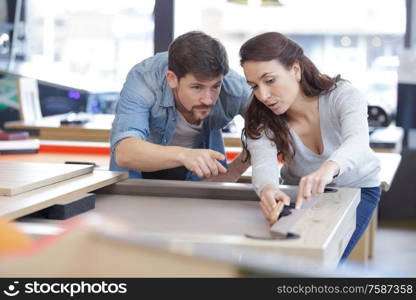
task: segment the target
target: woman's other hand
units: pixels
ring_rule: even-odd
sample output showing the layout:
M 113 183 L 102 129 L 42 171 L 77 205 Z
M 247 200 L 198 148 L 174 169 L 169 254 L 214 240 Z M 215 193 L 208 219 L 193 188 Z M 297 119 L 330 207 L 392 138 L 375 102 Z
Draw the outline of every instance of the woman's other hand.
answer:
M 262 209 L 263 214 L 270 224 L 272 224 L 276 222 L 278 218 L 277 211 L 277 205 L 278 201 L 282 201 L 286 205 L 290 205 L 290 197 L 279 189 L 273 185 L 267 185 L 260 191 L 260 205 Z
M 337 163 L 333 161 L 329 160 L 323 163 L 320 168 L 313 172 L 301 178 L 299 184 L 299 188 L 296 200 L 296 204 L 295 208 L 298 209 L 302 207 L 303 201 L 308 199 L 309 197 L 323 193 L 326 185 L 332 182 L 332 181 L 339 173 L 340 169 Z

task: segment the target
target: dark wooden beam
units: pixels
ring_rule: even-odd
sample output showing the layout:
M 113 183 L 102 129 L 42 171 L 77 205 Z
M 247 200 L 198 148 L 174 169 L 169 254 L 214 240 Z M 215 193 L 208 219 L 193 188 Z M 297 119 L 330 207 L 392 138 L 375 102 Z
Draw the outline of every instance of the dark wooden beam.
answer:
M 155 0 L 154 17 L 154 52 L 155 54 L 159 52 L 167 51 L 169 45 L 172 41 L 174 36 L 174 0 Z

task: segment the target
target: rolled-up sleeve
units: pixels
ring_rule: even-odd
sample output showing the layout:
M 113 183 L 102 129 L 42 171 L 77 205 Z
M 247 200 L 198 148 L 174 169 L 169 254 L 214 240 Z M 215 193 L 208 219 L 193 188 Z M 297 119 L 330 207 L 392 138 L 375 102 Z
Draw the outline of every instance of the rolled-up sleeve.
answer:
M 152 105 L 155 103 L 155 98 L 154 94 L 147 84 L 139 69 L 132 69 L 128 75 L 126 81 L 120 94 L 120 98 L 115 111 L 115 118 L 112 125 L 111 135 L 110 139 L 112 152 L 118 143 L 122 140 L 129 137 L 136 137 L 140 139 L 147 140 L 149 133 L 149 116 Z
M 259 197 L 262 189 L 267 185 L 275 185 L 278 189 L 279 185 L 280 167 L 277 160 L 277 155 L 278 151 L 274 143 L 271 141 L 263 134 L 259 139 L 253 139 L 247 138 L 247 147 L 249 151 L 251 156 L 252 172 L 252 180 L 253 186 L 256 192 Z

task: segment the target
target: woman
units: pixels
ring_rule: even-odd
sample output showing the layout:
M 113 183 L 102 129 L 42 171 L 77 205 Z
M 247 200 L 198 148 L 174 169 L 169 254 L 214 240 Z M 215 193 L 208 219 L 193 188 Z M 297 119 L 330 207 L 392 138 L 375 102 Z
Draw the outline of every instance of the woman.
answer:
M 380 163 L 369 146 L 369 140 L 367 116 L 367 103 L 362 94 L 339 76 L 332 78 L 319 72 L 315 65 L 305 56 L 301 47 L 280 33 L 271 32 L 259 35 L 247 41 L 240 49 L 241 63 L 248 83 L 253 91 L 253 98 L 246 112 L 244 135 L 246 139 L 244 146 L 253 167 L 253 184 L 261 200 L 260 204 L 265 217 L 272 224 L 276 219 L 275 210 L 278 200 L 288 204 L 291 199 L 278 188 L 279 169 L 276 157 L 279 153 L 285 162 L 280 174 L 285 184 L 299 185 L 295 208 L 300 208 L 304 200 L 311 196 L 323 193 L 326 185 L 361 188 L 361 200 L 357 208 L 357 218 L 356 229 L 342 256 L 341 261 L 346 259 L 366 228 L 378 203 L 381 191 L 379 179 Z

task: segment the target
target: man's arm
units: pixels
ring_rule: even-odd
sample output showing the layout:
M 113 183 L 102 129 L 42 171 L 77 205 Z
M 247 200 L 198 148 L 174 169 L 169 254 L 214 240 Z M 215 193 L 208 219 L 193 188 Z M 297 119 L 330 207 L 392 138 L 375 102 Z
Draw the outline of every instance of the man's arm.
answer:
M 222 174 L 205 179 L 203 180 L 205 181 L 218 182 L 236 182 L 247 169 L 251 165 L 249 161 L 243 162 L 242 160 L 244 156 L 242 151 L 238 157 L 237 157 L 228 165 L 228 169 L 227 173 Z
M 200 177 L 208 177 L 215 176 L 219 174 L 227 172 L 227 169 L 222 166 L 218 160 L 224 160 L 225 156 L 218 152 L 207 149 L 193 149 L 176 146 L 163 146 L 154 144 L 134 137 L 124 139 L 117 144 L 115 150 L 115 157 L 117 164 L 121 167 L 140 171 L 149 172 L 184 166 L 189 170 L 193 172 Z

